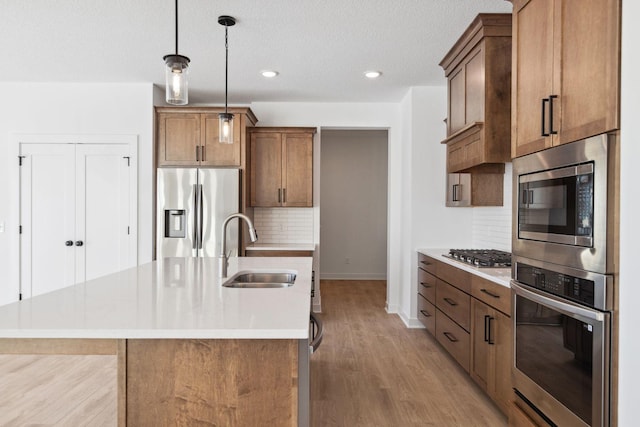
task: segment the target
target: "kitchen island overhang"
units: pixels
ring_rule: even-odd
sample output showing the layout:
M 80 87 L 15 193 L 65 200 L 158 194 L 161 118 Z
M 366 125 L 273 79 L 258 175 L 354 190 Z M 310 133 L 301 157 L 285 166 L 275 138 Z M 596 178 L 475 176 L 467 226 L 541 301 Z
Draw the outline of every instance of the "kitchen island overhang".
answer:
M 306 425 L 308 416 L 308 348 L 312 258 L 240 258 L 230 260 L 229 276 L 240 270 L 285 269 L 298 271 L 295 284 L 287 288 L 265 289 L 234 289 L 221 286 L 223 280 L 217 277 L 216 260 L 212 258 L 166 258 L 155 262 L 5 306 L 0 308 L 0 354 L 114 354 L 118 361 L 118 425 L 172 425 L 201 420 L 227 425 L 255 425 L 266 421 L 271 425 Z

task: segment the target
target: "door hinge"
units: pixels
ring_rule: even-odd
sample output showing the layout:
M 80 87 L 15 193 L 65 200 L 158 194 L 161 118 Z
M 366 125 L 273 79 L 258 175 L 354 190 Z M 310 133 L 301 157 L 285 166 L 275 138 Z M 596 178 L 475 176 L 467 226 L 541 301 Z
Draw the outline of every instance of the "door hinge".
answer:
M 23 162 L 23 159 L 27 156 L 20 155 L 18 156 L 19 162 L 19 166 L 22 166 Z
M 131 227 L 127 226 L 127 233 L 129 236 L 130 232 L 130 228 Z
M 19 293 L 19 301 L 23 300 L 22 299 L 22 293 Z
M 19 234 L 22 234 L 22 227 L 23 226 L 19 225 Z
M 128 156 L 123 156 L 123 158 L 127 160 L 127 165 L 129 168 L 130 164 L 130 157 Z

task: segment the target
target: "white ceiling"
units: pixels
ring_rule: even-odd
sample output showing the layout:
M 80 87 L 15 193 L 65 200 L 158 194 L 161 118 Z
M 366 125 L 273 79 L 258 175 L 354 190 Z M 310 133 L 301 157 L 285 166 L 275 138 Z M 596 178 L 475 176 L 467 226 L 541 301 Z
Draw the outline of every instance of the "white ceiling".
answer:
M 232 15 L 238 23 L 229 29 L 229 104 L 243 104 L 258 101 L 353 102 L 398 102 L 411 86 L 444 85 L 445 79 L 438 63 L 478 12 L 511 12 L 512 4 L 503 0 L 213 0 L 180 0 L 179 5 L 179 53 L 191 58 L 189 103 L 223 104 L 224 84 L 224 28 L 216 22 L 219 15 Z M 164 88 L 163 56 L 174 52 L 174 0 L 0 0 L 2 23 L 0 30 L 0 49 L 6 61 L 0 72 L 0 81 L 55 82 L 151 82 Z M 382 71 L 383 76 L 374 81 L 363 78 L 363 72 L 370 69 Z M 258 73 L 265 69 L 275 69 L 281 74 L 269 81 Z

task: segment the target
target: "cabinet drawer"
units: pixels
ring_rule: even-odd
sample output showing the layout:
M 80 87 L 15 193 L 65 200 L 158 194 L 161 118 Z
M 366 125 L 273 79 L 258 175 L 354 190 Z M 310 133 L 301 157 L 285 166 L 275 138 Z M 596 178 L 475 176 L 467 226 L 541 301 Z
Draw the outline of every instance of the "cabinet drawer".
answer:
M 441 264 L 432 258 L 425 255 L 418 253 L 418 267 L 428 272 L 433 275 L 437 276 L 437 264 Z
M 463 329 L 438 309 L 436 309 L 436 338 L 441 345 L 450 353 L 467 372 L 469 372 L 470 352 L 470 334 Z
M 472 276 L 472 295 L 479 300 L 511 317 L 511 288 L 503 286 L 477 276 Z
M 418 318 L 425 327 L 430 334 L 435 336 L 436 332 L 436 310 L 435 306 L 428 301 L 422 296 L 418 294 Z
M 472 274 L 443 262 L 438 262 L 438 270 L 436 276 L 448 283 L 469 294 L 471 294 L 471 280 Z
M 456 288 L 443 281 L 438 279 L 437 281 L 436 294 L 436 306 L 443 312 L 456 322 L 468 332 L 470 329 L 470 296 Z
M 434 305 L 436 301 L 436 277 L 420 268 L 418 270 L 418 293 L 421 295 Z

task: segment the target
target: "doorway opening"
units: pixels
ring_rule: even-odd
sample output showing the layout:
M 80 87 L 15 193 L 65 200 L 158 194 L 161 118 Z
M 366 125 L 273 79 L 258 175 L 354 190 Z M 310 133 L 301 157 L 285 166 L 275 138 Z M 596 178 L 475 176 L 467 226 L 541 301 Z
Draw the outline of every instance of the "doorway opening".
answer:
M 320 278 L 338 280 L 387 280 L 387 236 L 388 130 L 363 130 L 323 129 L 321 135 L 320 186 Z

